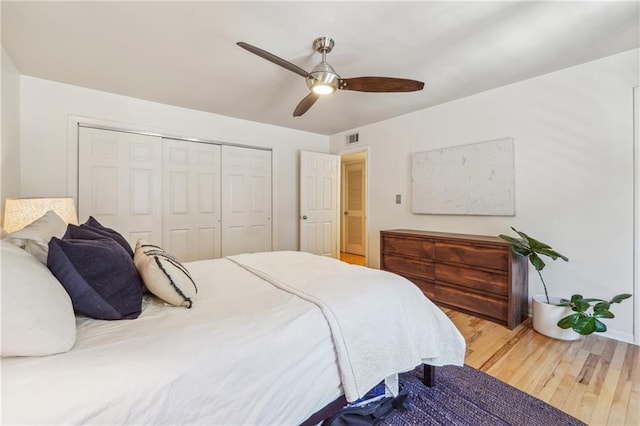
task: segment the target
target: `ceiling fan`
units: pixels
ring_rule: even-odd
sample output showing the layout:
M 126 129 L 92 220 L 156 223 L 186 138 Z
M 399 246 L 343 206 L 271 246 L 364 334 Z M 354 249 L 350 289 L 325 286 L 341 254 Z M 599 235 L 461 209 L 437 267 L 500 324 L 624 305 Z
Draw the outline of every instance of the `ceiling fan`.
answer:
M 329 37 L 319 37 L 314 40 L 313 44 L 314 50 L 322 54 L 322 61 L 309 72 L 271 53 L 244 42 L 238 42 L 237 45 L 257 55 L 305 78 L 310 92 L 297 106 L 293 113 L 294 117 L 303 115 L 318 99 L 322 95 L 333 93 L 337 90 L 348 90 L 364 92 L 407 92 L 423 90 L 424 83 L 416 80 L 385 77 L 369 77 L 341 78 L 326 60 L 326 54 L 330 52 L 334 46 L 334 40 Z

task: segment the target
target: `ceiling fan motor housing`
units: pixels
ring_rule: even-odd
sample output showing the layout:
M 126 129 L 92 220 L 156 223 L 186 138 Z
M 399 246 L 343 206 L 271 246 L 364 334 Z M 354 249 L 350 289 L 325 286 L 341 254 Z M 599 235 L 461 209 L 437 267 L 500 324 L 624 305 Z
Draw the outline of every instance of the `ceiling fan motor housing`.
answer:
M 310 90 L 315 91 L 314 87 L 322 86 L 332 89 L 326 93 L 330 93 L 338 89 L 340 77 L 329 64 L 325 62 L 322 62 L 315 66 L 310 73 L 310 77 L 306 77 L 306 84 Z

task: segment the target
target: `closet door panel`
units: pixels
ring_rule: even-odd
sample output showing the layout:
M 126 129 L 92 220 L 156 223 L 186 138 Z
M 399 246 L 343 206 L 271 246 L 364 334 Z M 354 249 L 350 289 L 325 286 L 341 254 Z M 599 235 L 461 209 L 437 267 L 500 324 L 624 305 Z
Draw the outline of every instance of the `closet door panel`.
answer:
M 165 249 L 182 261 L 189 261 L 220 257 L 221 234 L 220 229 L 220 146 L 211 144 L 169 139 L 163 139 L 164 160 L 165 192 L 163 201 L 164 205 L 164 231 Z
M 115 229 L 123 235 L 133 247 L 139 237 L 159 245 L 162 241 L 161 192 L 161 172 L 162 158 L 161 139 L 158 137 L 106 130 L 81 127 L 79 131 L 79 175 L 78 202 L 79 218 L 82 223 L 91 215 L 105 226 Z
M 181 260 L 183 259 L 185 254 L 188 254 L 189 248 L 189 229 L 173 229 L 169 234 L 169 241 L 165 243 L 165 247 L 171 246 L 169 252 L 174 255 Z
M 200 214 L 214 214 L 217 210 L 219 213 L 219 199 L 220 195 L 219 186 L 219 175 L 211 173 L 197 173 L 198 185 L 198 192 L 201 196 L 197 200 L 197 207 Z
M 95 215 L 106 216 L 116 216 L 118 213 L 117 203 L 118 197 L 118 169 L 115 167 L 103 167 L 95 166 L 90 169 L 91 177 L 93 181 L 90 188 L 93 188 L 92 199 L 89 203 L 93 206 L 91 210 Z
M 184 214 L 188 214 L 189 180 L 189 176 L 188 172 L 174 172 L 168 172 L 168 188 L 170 197 L 169 208 L 169 213 L 175 215 Z
M 131 199 L 131 214 L 138 216 L 152 214 L 154 201 L 153 196 L 153 186 L 158 184 L 154 180 L 155 171 L 152 169 L 134 169 L 130 171 L 130 179 L 129 186 L 132 194 L 134 195 Z
M 222 242 L 222 256 L 244 253 L 267 251 L 272 251 L 272 237 L 271 214 L 272 199 L 271 176 L 271 152 L 263 150 L 240 147 L 222 146 Z
M 159 242 L 154 242 L 154 238 L 157 238 L 157 233 L 152 232 L 148 231 L 130 231 L 128 240 L 132 246 L 132 248 L 135 248 L 135 243 L 140 239 L 149 242 L 153 244 L 160 245 L 163 243 Z
M 201 255 L 203 259 L 215 258 L 220 257 L 219 249 L 220 249 L 220 235 L 219 229 L 212 227 L 207 228 L 200 228 L 197 230 L 198 236 L 198 251 Z

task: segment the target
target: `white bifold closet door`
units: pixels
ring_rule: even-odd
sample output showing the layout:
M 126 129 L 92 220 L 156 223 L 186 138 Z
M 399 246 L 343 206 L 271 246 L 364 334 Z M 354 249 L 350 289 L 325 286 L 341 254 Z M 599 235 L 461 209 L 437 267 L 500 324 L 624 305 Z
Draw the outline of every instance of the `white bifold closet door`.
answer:
M 272 229 L 271 222 L 272 208 L 271 155 L 270 151 L 222 145 L 222 256 L 235 254 L 268 251 L 272 251 Z
M 220 146 L 211 144 L 169 139 L 163 139 L 163 178 L 164 182 L 163 201 L 163 244 L 165 249 L 181 260 L 187 261 L 217 258 L 221 256 L 220 209 Z
M 83 221 L 91 215 L 104 225 L 115 229 L 126 237 L 133 247 L 139 238 L 159 245 L 182 261 L 188 261 L 212 258 L 234 254 L 272 250 L 272 183 L 271 151 L 266 150 L 204 143 L 130 133 L 120 131 L 79 127 L 79 154 L 78 201 L 79 217 Z
M 115 229 L 123 235 L 133 247 L 139 238 L 155 244 L 162 244 L 162 142 L 160 137 L 80 127 L 79 132 L 79 156 L 78 207 L 79 219 L 83 222 L 90 216 L 95 217 L 102 225 Z

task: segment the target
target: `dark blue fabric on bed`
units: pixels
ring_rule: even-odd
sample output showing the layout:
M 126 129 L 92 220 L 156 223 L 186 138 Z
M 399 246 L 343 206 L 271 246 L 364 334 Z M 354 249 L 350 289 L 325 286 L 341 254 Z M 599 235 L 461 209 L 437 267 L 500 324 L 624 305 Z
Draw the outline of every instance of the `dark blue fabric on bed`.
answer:
M 92 226 L 85 223 L 78 225 L 68 224 L 67 229 L 62 239 L 81 239 L 92 240 L 104 238 L 109 238 L 120 244 L 129 254 L 129 252 L 133 253 L 131 247 L 121 234 L 111 229 L 102 227 Z
M 113 320 L 137 318 L 141 312 L 143 285 L 132 259 L 121 244 L 110 238 L 89 239 L 57 238 L 50 239 L 47 266 L 62 284 L 71 297 L 74 309 L 77 312 L 96 319 Z
M 116 241 L 123 247 L 132 258 L 134 254 L 130 245 L 124 237 L 119 233 L 111 228 L 105 227 L 97 221 L 94 217 L 90 216 L 88 220 L 83 224 L 79 225 L 78 229 L 72 229 L 73 235 L 69 235 L 73 238 L 94 239 L 88 234 L 81 234 L 79 230 L 85 231 L 89 230 L 99 235 L 108 237 Z M 68 234 L 71 226 L 66 229 Z

